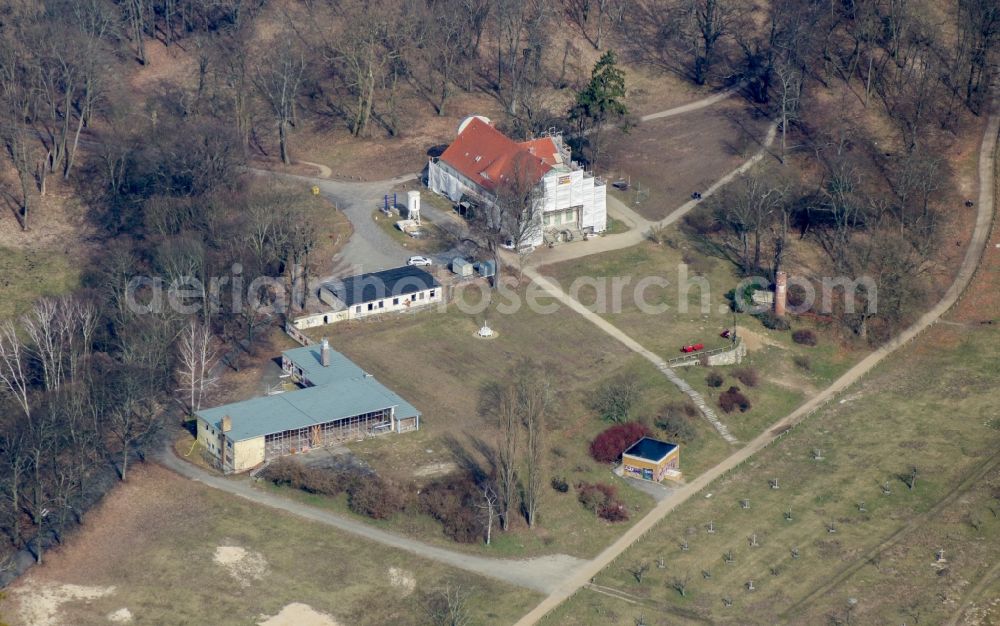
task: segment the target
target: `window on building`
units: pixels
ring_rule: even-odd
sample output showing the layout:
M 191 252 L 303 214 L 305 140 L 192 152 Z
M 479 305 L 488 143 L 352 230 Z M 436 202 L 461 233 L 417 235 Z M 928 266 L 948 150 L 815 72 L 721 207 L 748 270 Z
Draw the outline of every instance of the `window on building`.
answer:
M 359 305 L 358 304 L 355 308 L 355 312 L 357 313 L 360 313 L 362 307 Z
M 397 297 L 395 298 L 393 298 L 393 305 L 398 305 L 399 303 L 399 298 Z
M 431 290 L 429 293 L 429 297 L 433 298 L 435 295 L 435 290 Z
M 367 309 L 368 307 L 368 311 L 372 311 L 374 309 L 374 305 L 373 303 L 369 303 Z
M 384 301 L 379 301 L 378 306 L 379 309 L 384 308 Z
M 424 292 L 420 292 L 418 297 L 420 298 L 418 299 L 424 299 Z

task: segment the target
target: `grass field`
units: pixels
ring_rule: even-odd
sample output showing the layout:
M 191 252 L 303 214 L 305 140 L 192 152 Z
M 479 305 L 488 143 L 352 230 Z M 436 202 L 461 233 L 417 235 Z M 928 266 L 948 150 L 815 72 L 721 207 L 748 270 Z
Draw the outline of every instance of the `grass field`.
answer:
M 176 476 L 156 466 L 140 466 L 87 517 L 86 525 L 67 547 L 47 554 L 45 565 L 34 570 L 8 590 L 7 600 L 0 604 L 0 617 L 13 625 L 109 623 L 109 615 L 126 608 L 137 623 L 168 624 L 253 624 L 295 602 L 330 616 L 337 624 L 425 624 L 429 621 L 421 606 L 423 596 L 447 585 L 458 586 L 467 594 L 472 623 L 511 623 L 538 598 L 538 594 L 447 567 L 322 526 L 252 504 Z M 296 621 L 303 625 L 321 622 Z
M 917 623 L 907 613 L 918 612 L 922 623 L 941 623 L 955 608 L 955 598 L 985 565 L 994 562 L 1000 523 L 986 508 L 986 491 L 980 485 L 951 504 L 946 500 L 972 471 L 990 469 L 981 480 L 997 481 L 997 445 L 1000 441 L 994 387 L 1000 373 L 1000 331 L 986 326 L 957 328 L 939 326 L 882 365 L 861 384 L 732 473 L 710 485 L 702 496 L 689 501 L 597 577 L 596 582 L 634 597 L 638 605 L 585 589 L 558 610 L 551 624 L 607 624 L 609 611 L 631 619 L 643 611 L 650 623 L 680 623 L 690 616 L 722 623 L 824 623 L 833 618 L 844 620 L 849 597 L 859 600 L 852 610 L 856 623 Z M 666 569 L 652 568 L 639 585 L 630 569 L 660 557 L 666 559 Z M 947 567 L 934 563 L 937 548 L 946 548 Z M 671 585 L 677 579 L 690 579 L 683 597 Z M 917 466 L 917 483 L 911 491 L 904 478 Z M 978 530 L 968 521 L 973 513 L 980 521 Z M 726 564 L 723 555 L 732 550 L 733 564 Z M 770 479 L 778 479 L 779 489 L 769 488 Z M 883 495 L 882 486 L 887 482 L 891 495 Z M 813 450 L 821 450 L 822 460 L 815 460 Z M 689 551 L 678 548 L 687 539 Z M 749 510 L 739 503 L 748 498 Z M 755 591 L 746 589 L 752 579 Z
M 590 406 L 594 392 L 604 381 L 622 375 L 638 382 L 642 393 L 634 417 L 652 424 L 666 404 L 686 400 L 649 362 L 627 350 L 577 314 L 560 307 L 552 314 L 536 313 L 523 306 L 514 314 L 485 313 L 467 314 L 454 302 L 444 311 L 430 311 L 376 321 L 342 324 L 310 331 L 314 337 L 329 336 L 331 343 L 423 411 L 422 430 L 402 437 L 387 437 L 349 444 L 351 451 L 378 471 L 402 482 L 442 474 L 463 466 L 490 473 L 489 450 L 495 439 L 493 425 L 479 415 L 479 391 L 489 382 L 501 379 L 519 358 L 528 357 L 543 365 L 556 392 L 556 409 L 550 414 L 548 474 L 576 482 L 612 481 L 618 484 L 634 514 L 647 509 L 653 501 L 588 458 L 588 442 L 606 426 Z M 665 314 L 648 315 L 626 297 L 619 312 L 604 317 L 662 356 L 670 358 L 681 344 L 703 340 L 709 348 L 729 344 L 718 335 L 732 320 L 724 294 L 736 281 L 725 265 L 667 246 L 644 243 L 636 247 L 544 269 L 565 286 L 580 276 L 633 276 L 633 283 L 643 276 L 658 274 L 677 279 L 664 271 L 685 261 L 706 274 L 711 289 L 707 314 L 700 315 L 700 294 L 696 288 L 687 296 L 694 314 L 677 314 L 677 288 L 649 289 L 647 302 L 669 306 Z M 813 349 L 793 344 L 789 333 L 766 331 L 753 317 L 741 316 L 740 324 L 751 350 L 744 365 L 760 372 L 760 386 L 745 391 L 755 406 L 748 412 L 722 416 L 737 437 L 748 440 L 803 401 L 810 390 L 820 389 L 848 365 L 852 357 L 820 330 L 821 344 Z M 629 524 L 606 525 L 580 506 L 574 495 L 547 490 L 539 528 L 530 531 L 521 525 L 497 538 L 493 547 L 465 546 L 458 548 L 512 556 L 559 552 L 590 558 L 607 545 Z M 682 447 L 682 471 L 693 477 L 725 457 L 731 449 L 705 420 L 694 419 L 696 436 Z M 426 540 L 448 543 L 435 522 L 400 517 L 387 524 L 397 530 Z M 707 386 L 703 367 L 681 369 L 681 374 L 713 404 L 719 392 Z M 318 505 L 346 512 L 346 501 L 293 494 Z M 489 340 L 478 339 L 476 331 L 486 318 L 499 336 Z M 730 368 L 715 368 L 727 377 L 723 389 L 733 384 L 743 387 Z M 809 372 L 791 363 L 795 355 L 811 357 Z M 585 287 L 575 294 L 585 303 L 594 301 L 595 291 Z M 478 297 L 470 294 L 462 300 L 472 304 Z
M 626 179 L 632 183 L 629 190 L 623 192 L 609 186 L 609 192 L 648 219 L 660 221 L 689 199 L 692 192 L 704 190 L 713 182 L 736 167 L 759 147 L 758 141 L 763 137 L 767 122 L 735 97 L 711 107 L 676 117 L 647 121 L 625 133 L 608 133 L 602 157 L 602 172 L 611 181 Z
M 76 260 L 64 255 L 34 248 L 26 249 L 17 249 L 0 247 L 0 289 L 5 295 L 0 304 L 0 319 L 8 319 L 25 312 L 34 300 L 41 296 L 58 295 L 71 290 L 78 285 L 80 264 Z
M 572 484 L 582 481 L 616 482 L 635 515 L 651 507 L 652 499 L 613 476 L 610 470 L 589 458 L 589 441 L 607 426 L 590 407 L 593 392 L 605 379 L 621 374 L 638 380 L 643 393 L 635 414 L 652 418 L 664 404 L 681 400 L 681 394 L 653 366 L 592 327 L 584 318 L 563 308 L 549 315 L 535 313 L 524 307 L 512 315 L 490 314 L 488 323 L 499 335 L 486 341 L 475 336 L 485 316 L 465 314 L 454 303 L 444 312 L 428 311 L 408 316 L 390 317 L 382 321 L 341 324 L 309 331 L 315 336 L 328 336 L 334 349 L 340 350 L 424 412 L 420 432 L 349 444 L 351 451 L 382 473 L 401 481 L 411 481 L 415 475 L 432 476 L 434 466 L 475 465 L 488 473 L 491 466 L 482 451 L 495 444 L 495 427 L 478 412 L 480 389 L 489 382 L 502 379 L 517 360 L 525 356 L 543 365 L 555 393 L 555 407 L 547 417 L 547 477 L 560 476 Z M 546 488 L 538 529 L 530 531 L 522 525 L 496 540 L 490 551 L 513 556 L 543 553 L 565 553 L 577 556 L 593 556 L 623 530 L 626 524 L 613 525 L 600 521 L 578 503 L 573 492 L 565 494 Z M 682 470 L 696 472 L 722 458 L 728 449 L 706 422 L 696 421 L 696 440 L 684 449 Z M 422 521 L 409 528 L 410 521 L 398 520 L 398 529 L 433 540 Z
M 541 268 L 542 273 L 557 279 L 564 289 L 573 294 L 574 281 L 603 280 L 600 291 L 607 305 L 601 316 L 665 360 L 678 355 L 682 345 L 702 342 L 707 349 L 728 346 L 730 341 L 719 336 L 722 330 L 733 326 L 734 318 L 724 295 L 740 281 L 725 263 L 702 255 L 687 247 L 682 236 L 673 229 L 668 237 L 674 245 L 661 245 L 645 242 L 635 247 Z M 712 368 L 727 378 L 721 388 L 711 389 L 704 380 L 708 370 L 700 367 L 678 369 L 681 376 L 715 406 L 720 391 L 736 384 L 749 397 L 753 406 L 748 412 L 720 416 L 737 438 L 747 440 L 788 412 L 814 391 L 824 387 L 846 369 L 860 354 L 844 344 L 839 335 L 812 322 L 792 319 L 793 329 L 805 328 L 813 330 L 819 338 L 818 346 L 810 347 L 794 344 L 789 331 L 769 331 L 755 318 L 741 313 L 736 318 L 737 332 L 743 336 L 748 348 L 748 356 L 740 366 Z M 666 287 L 651 286 L 641 295 L 649 305 L 667 307 L 663 313 L 644 312 L 637 302 L 634 289 L 625 287 L 619 308 L 613 308 L 614 291 L 611 286 L 615 277 L 625 277 L 634 288 L 645 277 L 660 277 L 668 282 Z M 733 377 L 738 368 L 754 368 L 760 376 L 760 385 L 751 389 Z M 581 282 L 575 296 L 586 305 L 598 303 L 598 289 Z M 795 364 L 796 357 L 808 359 L 809 369 Z M 685 291 L 685 281 L 703 281 L 705 288 L 694 284 Z

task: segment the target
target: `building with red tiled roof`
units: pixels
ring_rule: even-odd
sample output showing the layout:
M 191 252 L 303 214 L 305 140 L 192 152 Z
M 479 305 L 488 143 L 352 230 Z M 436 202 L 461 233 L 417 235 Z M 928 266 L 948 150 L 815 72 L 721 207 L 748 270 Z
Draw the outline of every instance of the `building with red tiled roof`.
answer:
M 465 198 L 479 204 L 496 202 L 498 188 L 505 184 L 519 185 L 526 184 L 536 188 L 533 217 L 539 225 L 523 244 L 539 245 L 546 241 L 563 241 L 576 238 L 585 233 L 599 233 L 606 229 L 606 188 L 603 182 L 587 173 L 570 160 L 569 153 L 559 136 L 546 136 L 518 143 L 502 134 L 483 117 L 473 115 L 460 125 L 458 136 L 439 158 L 430 162 L 428 170 L 428 188 L 457 202 Z

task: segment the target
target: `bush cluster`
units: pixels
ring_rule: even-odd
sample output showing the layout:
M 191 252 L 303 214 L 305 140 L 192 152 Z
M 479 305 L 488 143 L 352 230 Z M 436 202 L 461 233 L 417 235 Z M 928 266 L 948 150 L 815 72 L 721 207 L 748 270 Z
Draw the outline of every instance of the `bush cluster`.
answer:
M 650 434 L 650 429 L 641 423 L 629 422 L 612 426 L 601 433 L 590 443 L 590 455 L 596 460 L 603 463 L 611 463 L 617 461 L 625 450 L 643 437 Z
M 747 367 L 748 368 L 741 368 L 734 371 L 734 376 L 741 382 L 748 387 L 756 387 L 759 383 L 759 374 L 755 369 Z
M 793 284 L 788 287 L 787 294 L 787 303 L 789 307 L 801 307 L 806 302 L 808 294 L 804 286 L 797 284 Z
M 670 439 L 687 444 L 692 442 L 696 437 L 697 433 L 693 421 L 693 416 L 689 415 L 682 408 L 680 410 L 673 405 L 667 405 L 661 411 L 654 423 L 657 428 L 665 432 Z
M 569 484 L 564 478 L 560 476 L 556 476 L 551 479 L 551 485 L 553 489 L 561 493 L 567 493 L 569 489 Z
M 709 387 L 716 388 L 721 387 L 724 381 L 724 377 L 718 372 L 713 370 L 707 374 L 705 379 L 706 383 Z
M 335 496 L 345 491 L 348 478 L 344 472 L 338 472 L 330 470 L 310 468 L 289 458 L 279 458 L 266 467 L 261 473 L 261 478 L 280 486 L 287 486 L 310 493 Z
M 719 398 L 719 405 L 725 413 L 730 413 L 737 408 L 742 412 L 745 412 L 751 408 L 751 404 L 748 398 L 741 392 L 739 387 L 731 386 L 728 390 L 722 393 Z
M 787 320 L 783 317 L 777 315 L 772 311 L 767 311 L 753 315 L 767 328 L 772 330 L 785 331 L 789 330 L 790 326 Z
M 355 473 L 347 489 L 349 508 L 356 513 L 375 519 L 388 519 L 403 509 L 406 503 L 406 494 L 394 483 L 375 474 L 363 475 Z
M 581 482 L 576 486 L 580 503 L 588 510 L 593 512 L 601 518 L 611 522 L 625 521 L 629 519 L 629 513 L 625 504 L 618 498 L 617 489 L 614 485 L 603 483 L 591 483 Z
M 444 534 L 456 542 L 465 543 L 474 543 L 484 538 L 485 530 L 483 516 L 479 514 L 480 492 L 471 476 L 465 475 L 442 478 L 422 488 L 418 497 L 420 510 L 442 524 Z
M 816 335 L 812 330 L 806 329 L 801 329 L 793 332 L 792 337 L 794 342 L 797 344 L 809 346 L 816 346 L 818 341 Z
M 385 519 L 402 510 L 406 504 L 406 493 L 396 484 L 373 473 L 364 472 L 358 469 L 338 470 L 311 468 L 289 458 L 279 458 L 261 472 L 261 477 L 277 485 L 287 486 L 312 493 L 330 496 L 336 496 L 346 491 L 348 495 L 348 506 L 353 512 L 375 519 Z

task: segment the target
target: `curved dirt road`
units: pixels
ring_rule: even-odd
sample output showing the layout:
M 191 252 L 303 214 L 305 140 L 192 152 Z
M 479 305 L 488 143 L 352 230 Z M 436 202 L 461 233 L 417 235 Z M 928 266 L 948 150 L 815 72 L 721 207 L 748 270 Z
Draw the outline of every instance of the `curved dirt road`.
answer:
M 934 323 L 953 306 L 972 279 L 979 264 L 989 233 L 994 211 L 994 178 L 997 135 L 1000 130 L 1000 116 L 993 114 L 988 120 L 979 155 L 979 200 L 976 224 L 964 258 L 956 277 L 940 301 L 916 322 L 891 341 L 874 352 L 850 369 L 831 385 L 784 418 L 773 425 L 744 447 L 676 491 L 672 497 L 660 503 L 621 537 L 576 572 L 530 612 L 517 622 L 517 626 L 526 626 L 534 624 L 585 585 L 615 558 L 627 549 L 669 513 L 728 471 L 734 468 L 778 438 L 772 432 L 795 424 L 810 415 L 835 396 L 860 379 L 893 352 L 910 341 Z
M 159 462 L 171 470 L 187 478 L 271 508 L 285 511 L 306 519 L 333 527 L 391 547 L 407 551 L 460 569 L 545 593 L 550 593 L 567 572 L 578 570 L 586 561 L 565 555 L 553 555 L 520 560 L 484 557 L 456 552 L 379 529 L 363 522 L 347 518 L 334 513 L 254 488 L 247 477 L 226 478 L 194 466 L 176 457 L 171 446 L 160 455 Z

